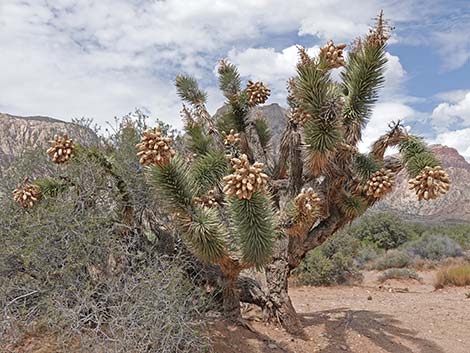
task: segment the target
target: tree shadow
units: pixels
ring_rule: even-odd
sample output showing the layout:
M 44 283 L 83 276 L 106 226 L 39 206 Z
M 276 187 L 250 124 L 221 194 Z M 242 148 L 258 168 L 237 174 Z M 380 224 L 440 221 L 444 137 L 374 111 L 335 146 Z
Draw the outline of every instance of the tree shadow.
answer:
M 338 308 L 338 309 L 302 314 L 304 327 L 322 325 L 326 326 L 324 335 L 328 338 L 328 345 L 319 352 L 324 353 L 353 352 L 347 341 L 348 332 L 352 331 L 357 334 L 367 337 L 371 342 L 385 351 L 392 353 L 412 353 L 416 352 L 427 353 L 444 353 L 443 349 L 433 342 L 422 338 L 417 337 L 418 331 L 400 327 L 401 322 L 390 315 L 373 311 L 359 310 L 350 310 L 347 308 Z M 414 349 L 407 346 L 402 343 L 404 341 L 409 343 Z
M 217 326 L 211 326 L 213 348 L 215 352 L 220 353 L 273 353 L 297 353 L 290 349 L 283 343 L 276 340 L 271 337 L 256 330 L 257 329 L 250 330 L 243 326 L 223 321 L 226 327 Z M 274 344 L 276 348 L 269 347 Z M 216 339 L 214 334 L 218 336 Z

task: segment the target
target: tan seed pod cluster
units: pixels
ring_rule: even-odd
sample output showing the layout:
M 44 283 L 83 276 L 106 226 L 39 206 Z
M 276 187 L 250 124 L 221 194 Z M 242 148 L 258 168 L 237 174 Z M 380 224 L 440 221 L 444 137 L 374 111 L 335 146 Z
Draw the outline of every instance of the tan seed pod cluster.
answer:
M 298 124 L 302 126 L 309 120 L 311 119 L 311 115 L 304 110 L 304 109 L 300 107 L 295 107 L 291 115 L 291 120 Z
M 320 57 L 324 59 L 327 63 L 330 68 L 338 68 L 345 65 L 345 61 L 343 55 L 343 51 L 347 44 L 340 44 L 335 46 L 333 41 L 329 39 L 326 46 L 320 49 Z
M 46 152 L 51 158 L 53 162 L 57 164 L 61 164 L 66 162 L 73 156 L 75 147 L 74 147 L 72 139 L 70 139 L 66 134 L 61 137 L 56 135 L 53 140 L 49 141 L 51 146 Z
M 265 86 L 262 82 L 254 82 L 250 80 L 247 85 L 248 102 L 249 106 L 256 106 L 256 105 L 265 103 L 270 95 L 270 89 Z
M 302 189 L 300 194 L 294 198 L 294 204 L 296 208 L 301 219 L 310 219 L 317 216 L 319 212 L 320 208 L 320 202 L 321 200 L 316 193 L 312 187 L 307 189 Z
M 214 190 L 209 190 L 207 193 L 199 197 L 194 197 L 194 202 L 199 205 L 203 207 L 211 208 L 215 207 L 219 204 L 218 203 L 215 197 L 215 193 Z
M 301 67 L 310 65 L 311 64 L 313 60 L 312 59 L 307 52 L 307 50 L 303 47 L 301 46 L 297 46 L 299 59 L 297 65 L 297 67 Z
M 224 143 L 226 146 L 235 145 L 239 143 L 241 141 L 239 133 L 236 133 L 234 129 L 231 129 L 229 134 L 226 134 L 226 131 L 222 132 L 224 137 Z
M 321 204 L 321 200 L 312 188 L 304 189 L 288 204 L 286 212 L 286 217 L 284 222 L 282 222 L 283 226 L 287 235 L 294 237 L 305 235 L 311 227 L 314 220 L 315 220 L 320 216 Z
M 175 151 L 171 147 L 173 140 L 170 138 L 162 135 L 161 128 L 158 126 L 153 129 L 150 129 L 144 132 L 141 142 L 135 146 L 138 150 L 137 154 L 140 158 L 140 163 L 145 166 L 152 165 L 164 166 L 168 164 L 171 158 L 175 155 Z
M 393 171 L 389 169 L 382 168 L 376 172 L 371 176 L 367 182 L 365 187 L 365 191 L 367 196 L 371 196 L 377 199 L 381 198 L 391 191 L 394 185 L 396 180 L 396 176 Z
M 444 169 L 440 165 L 433 168 L 429 167 L 425 167 L 417 176 L 409 181 L 409 185 L 411 190 L 415 190 L 417 196 L 419 201 L 424 200 L 430 200 L 435 199 L 441 195 L 446 194 L 450 188 L 450 180 L 448 175 Z
M 391 33 L 395 28 L 389 24 L 389 20 L 383 17 L 383 12 L 382 10 L 378 17 L 375 18 L 376 24 L 374 27 L 369 29 L 369 32 L 366 38 L 367 43 L 372 46 L 380 47 L 386 44 L 390 37 L 391 37 Z
M 240 158 L 232 158 L 231 162 L 234 169 L 233 173 L 223 178 L 223 179 L 226 184 L 223 190 L 227 197 L 232 197 L 234 196 L 240 199 L 251 199 L 253 192 L 265 190 L 268 178 L 266 174 L 262 172 L 263 168 L 263 163 L 256 162 L 251 166 L 245 153 Z
M 20 204 L 24 208 L 31 208 L 40 200 L 41 196 L 41 192 L 38 186 L 33 184 L 28 183 L 28 179 L 25 179 L 25 182 L 17 187 L 13 192 L 13 196 L 14 200 Z

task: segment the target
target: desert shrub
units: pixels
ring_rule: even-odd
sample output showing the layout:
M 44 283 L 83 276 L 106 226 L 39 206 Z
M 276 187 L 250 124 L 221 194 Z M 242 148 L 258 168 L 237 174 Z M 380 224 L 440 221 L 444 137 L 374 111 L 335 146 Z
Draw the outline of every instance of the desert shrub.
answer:
M 332 285 L 341 284 L 358 281 L 362 279 L 354 260 L 354 256 L 359 246 L 359 242 L 355 239 L 342 232 L 341 232 L 326 242 L 321 246 L 315 249 L 308 254 L 296 272 L 299 283 L 306 285 Z
M 470 264 L 465 264 L 461 265 L 453 266 L 443 268 L 439 270 L 436 276 L 436 280 L 435 285 L 436 288 L 442 288 L 449 285 L 458 286 L 465 286 L 470 285 Z
M 135 197 L 123 200 L 123 174 L 134 164 L 130 162 L 110 171 L 106 162 L 109 156 L 96 155 L 97 149 L 90 147 L 72 159 L 66 167 L 53 165 L 45 160 L 43 152 L 27 152 L 5 172 L 6 177 L 0 179 L 0 236 L 3 242 L 0 251 L 0 304 L 3 309 L 0 315 L 0 350 L 5 351 L 5 344 L 14 344 L 33 324 L 57 338 L 57 352 L 70 352 L 67 344 L 73 341 L 79 345 L 74 352 L 207 352 L 208 342 L 203 332 L 202 312 L 207 308 L 207 298 L 186 276 L 186 260 L 180 255 L 164 255 L 158 251 L 157 234 L 145 237 L 139 229 L 128 226 L 127 236 L 118 231 L 122 226 L 121 209 L 123 201 L 133 206 L 137 212 L 144 208 L 140 203 L 154 204 L 144 191 L 145 185 L 132 185 Z M 60 193 L 44 197 L 35 208 L 23 210 L 10 197 L 13 188 L 26 174 L 33 179 L 53 177 L 67 184 Z
M 357 252 L 354 257 L 357 264 L 359 268 L 363 269 L 369 267 L 368 263 L 369 264 L 373 263 L 374 261 L 375 260 L 384 254 L 384 250 L 376 247 L 371 244 L 365 243 L 366 244 L 362 244 Z
M 386 252 L 383 256 L 379 258 L 375 261 L 375 265 L 374 267 L 378 270 L 383 270 L 393 268 L 403 268 L 408 266 L 412 264 L 413 260 L 409 254 L 405 251 L 394 249 Z
M 413 241 L 406 245 L 407 250 L 414 256 L 418 256 L 423 259 L 438 261 L 450 257 L 458 257 L 464 255 L 461 247 L 458 243 L 446 236 L 431 235 L 429 236 L 423 236 Z
M 401 268 L 392 268 L 385 271 L 378 277 L 378 281 L 381 282 L 392 279 L 413 279 L 418 281 L 422 280 L 421 279 L 415 270 L 411 269 Z
M 358 239 L 364 242 L 369 243 L 379 248 L 387 250 L 396 248 L 417 235 L 410 226 L 405 222 L 401 221 L 398 217 L 387 214 L 376 214 L 362 218 L 351 228 L 350 233 L 351 234 Z

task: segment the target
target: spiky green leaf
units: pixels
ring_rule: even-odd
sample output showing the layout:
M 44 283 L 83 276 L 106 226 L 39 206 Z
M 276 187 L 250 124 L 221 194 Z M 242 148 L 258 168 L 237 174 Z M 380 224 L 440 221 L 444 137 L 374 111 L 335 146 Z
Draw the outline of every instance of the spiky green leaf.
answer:
M 320 119 L 318 120 L 312 120 L 307 122 L 304 127 L 304 133 L 305 141 L 307 145 L 310 150 L 315 151 L 322 153 L 335 150 L 336 146 L 340 141 L 342 137 L 340 127 L 334 122 L 328 122 Z
M 41 179 L 35 179 L 34 184 L 38 186 L 40 190 L 42 195 L 54 197 L 63 192 L 67 190 L 69 186 L 64 180 L 59 180 L 51 178 L 45 178 Z
M 230 98 L 238 94 L 240 90 L 241 84 L 240 76 L 238 70 L 236 66 L 232 64 L 227 62 L 223 62 L 218 68 L 219 80 L 219 86 L 223 93 L 224 93 L 225 97 Z
M 205 104 L 207 97 L 207 93 L 200 89 L 197 82 L 193 77 L 186 75 L 178 75 L 175 81 L 175 85 L 177 90 L 177 94 L 179 95 L 181 99 L 193 105 L 198 105 Z
M 359 196 L 355 195 L 347 195 L 344 199 L 340 205 L 340 207 L 345 216 L 351 219 L 351 220 L 363 214 L 367 209 L 367 201 L 363 198 Z
M 188 141 L 187 146 L 193 153 L 204 155 L 208 152 L 212 142 L 212 137 L 206 134 L 203 127 L 199 124 L 195 124 L 186 127 L 187 137 Z
M 227 232 L 219 219 L 218 212 L 214 209 L 197 207 L 192 214 L 179 219 L 180 227 L 183 233 L 183 239 L 185 242 L 198 258 L 209 263 L 215 263 L 227 255 L 226 246 Z
M 154 189 L 158 198 L 173 211 L 187 210 L 191 205 L 193 196 L 196 190 L 194 182 L 189 172 L 188 165 L 179 157 L 177 156 L 172 159 L 168 165 L 162 166 L 151 166 L 147 168 L 149 182 Z
M 228 173 L 229 168 L 225 154 L 221 151 L 217 151 L 213 150 L 197 158 L 192 165 L 191 172 L 197 186 L 198 194 L 204 193 L 216 186 L 220 186 L 223 177 Z
M 271 139 L 272 135 L 271 131 L 265 119 L 260 117 L 256 119 L 255 120 L 255 127 L 260 143 L 263 148 L 267 147 Z
M 366 45 L 364 50 L 351 55 L 342 74 L 344 92 L 347 92 L 346 100 L 343 109 L 344 123 L 346 127 L 347 131 L 346 137 L 351 145 L 355 145 L 361 138 L 361 131 L 369 119 L 373 105 L 378 100 L 378 90 L 382 87 L 384 80 L 384 74 L 385 66 L 387 61 L 384 48 L 382 47 L 374 47 Z
M 297 68 L 298 77 L 295 83 L 295 90 L 294 88 L 295 97 L 304 110 L 315 118 L 320 116 L 323 107 L 327 99 L 330 82 L 328 72 L 327 70 L 323 70 L 316 64 L 312 63 L 311 65 L 301 66 Z
M 264 192 L 255 192 L 250 199 L 239 199 L 235 197 L 229 200 L 229 205 L 230 219 L 235 233 L 239 240 L 243 259 L 245 262 L 254 264 L 260 266 L 267 262 L 271 256 L 273 241 L 275 234 L 275 228 L 274 213 L 270 199 Z
M 353 167 L 356 175 L 364 181 L 368 180 L 371 176 L 371 175 L 377 171 L 381 168 L 381 164 L 371 155 L 363 154 L 359 153 L 355 155 Z

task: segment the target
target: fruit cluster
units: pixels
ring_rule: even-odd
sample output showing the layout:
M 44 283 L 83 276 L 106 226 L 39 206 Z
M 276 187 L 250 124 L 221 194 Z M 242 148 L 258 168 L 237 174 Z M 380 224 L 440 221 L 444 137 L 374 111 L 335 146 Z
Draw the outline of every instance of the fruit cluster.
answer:
M 437 166 L 433 168 L 429 167 L 425 167 L 417 176 L 409 181 L 410 189 L 415 190 L 417 196 L 419 201 L 424 200 L 428 200 L 435 199 L 441 195 L 446 194 L 450 188 L 450 180 L 445 170 L 443 170 L 441 166 Z
M 248 101 L 248 105 L 251 106 L 256 106 L 256 105 L 265 103 L 270 95 L 270 89 L 265 86 L 262 82 L 254 82 L 250 80 L 247 85 L 246 92 L 247 90 Z
M 396 179 L 396 175 L 392 170 L 388 169 L 381 168 L 381 169 L 374 173 L 369 179 L 366 184 L 365 189 L 366 195 L 371 196 L 374 198 L 379 199 L 381 198 L 391 191 L 395 183 Z
M 24 208 L 32 208 L 36 202 L 40 200 L 41 196 L 41 192 L 38 186 L 33 184 L 28 183 L 28 179 L 26 178 L 23 184 L 18 186 L 13 192 L 13 196 L 14 200 L 20 204 Z
M 234 196 L 240 199 L 251 199 L 254 192 L 265 190 L 268 178 L 266 174 L 262 172 L 263 168 L 263 163 L 255 162 L 252 166 L 244 153 L 240 158 L 232 158 L 231 162 L 234 169 L 233 173 L 223 178 L 223 179 L 226 184 L 223 191 L 229 198 Z
M 74 147 L 72 139 L 69 139 L 67 134 L 61 137 L 56 135 L 54 140 L 50 140 L 51 146 L 46 152 L 51 158 L 53 162 L 57 164 L 61 164 L 66 162 L 73 156 L 74 152 Z
M 343 51 L 347 44 L 340 44 L 335 46 L 332 40 L 329 40 L 326 46 L 320 49 L 320 57 L 325 60 L 329 68 L 338 68 L 345 65 L 345 61 L 343 55 Z
M 225 130 L 223 133 L 224 139 L 224 143 L 226 146 L 235 145 L 239 143 L 240 141 L 240 134 L 235 132 L 234 128 L 233 130 L 232 128 L 229 133 L 230 134 L 226 134 Z
M 298 124 L 302 126 L 309 120 L 311 119 L 311 115 L 304 110 L 304 109 L 300 107 L 295 107 L 291 115 L 291 120 Z
M 194 202 L 199 205 L 203 207 L 211 208 L 217 206 L 218 204 L 216 199 L 214 190 L 209 190 L 206 194 L 202 195 L 199 197 L 194 197 Z
M 170 138 L 162 135 L 161 128 L 158 126 L 153 129 L 150 129 L 144 132 L 141 142 L 135 146 L 140 151 L 136 154 L 140 157 L 140 163 L 145 166 L 152 165 L 164 166 L 168 164 L 171 158 L 175 155 L 175 151 L 171 147 L 173 140 Z

